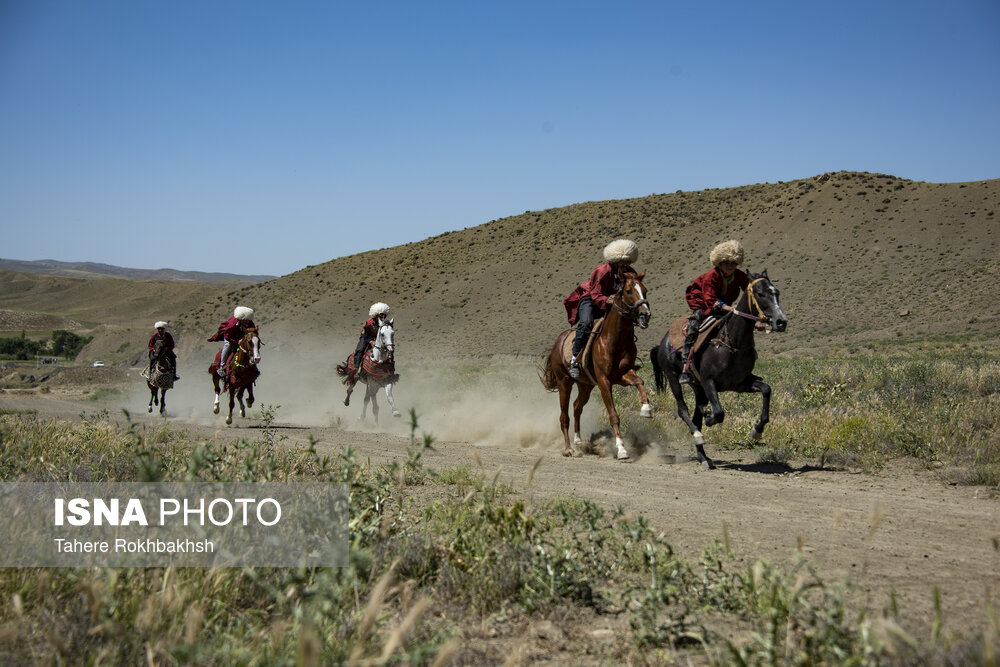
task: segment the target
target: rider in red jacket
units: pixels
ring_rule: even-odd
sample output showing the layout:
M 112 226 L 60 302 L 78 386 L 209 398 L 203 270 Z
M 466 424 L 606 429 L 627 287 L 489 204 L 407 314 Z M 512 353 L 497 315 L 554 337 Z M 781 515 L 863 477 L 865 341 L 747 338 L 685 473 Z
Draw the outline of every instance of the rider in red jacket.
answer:
M 254 312 L 252 308 L 237 306 L 234 310 L 233 317 L 220 324 L 217 333 L 206 340 L 210 342 L 224 341 L 220 356 L 220 364 L 217 374 L 221 377 L 225 377 L 225 370 L 231 350 L 233 353 L 246 331 L 256 327 L 252 319 Z
M 682 354 L 682 371 L 678 379 L 682 384 L 691 383 L 691 378 L 688 372 L 690 364 L 690 350 L 697 338 L 702 321 L 709 315 L 719 316 L 723 313 L 736 310 L 733 305 L 739 297 L 741 291 L 747 288 L 749 281 L 747 274 L 736 267 L 744 262 L 744 248 L 738 241 L 730 240 L 716 245 L 709 255 L 714 268 L 695 279 L 686 289 L 685 298 L 692 311 L 688 322 Z
M 630 265 L 638 259 L 638 249 L 636 244 L 629 240 L 621 239 L 609 243 L 603 250 L 603 262 L 594 269 L 589 280 L 579 285 L 564 301 L 569 323 L 578 327 L 572 348 L 572 354 L 568 371 L 570 376 L 575 379 L 579 377 L 580 369 L 577 357 L 584 348 L 592 329 L 595 317 L 603 316 L 608 307 L 608 297 L 614 295 L 620 287 L 617 282 L 619 269 L 635 272 Z
M 176 355 L 174 351 L 175 344 L 173 338 L 170 333 L 166 331 L 167 322 L 163 321 L 157 321 L 154 325 L 156 332 L 151 337 L 148 343 L 149 371 L 150 378 L 152 376 L 154 360 L 154 351 L 157 341 L 162 340 L 173 372 L 173 381 L 178 380 Z

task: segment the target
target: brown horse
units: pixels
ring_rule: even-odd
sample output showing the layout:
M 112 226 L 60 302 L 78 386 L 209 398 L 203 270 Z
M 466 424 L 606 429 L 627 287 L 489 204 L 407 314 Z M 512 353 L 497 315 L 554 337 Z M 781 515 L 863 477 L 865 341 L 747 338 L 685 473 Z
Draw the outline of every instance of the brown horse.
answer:
M 580 377 L 574 380 L 569 374 L 567 356 L 564 350 L 569 346 L 568 337 L 575 335 L 575 330 L 568 330 L 558 336 L 548 355 L 539 379 L 548 391 L 558 390 L 560 403 L 560 424 L 564 440 L 564 456 L 570 456 L 576 453 L 570 443 L 568 410 L 570 395 L 574 382 L 578 387 L 578 396 L 574 403 L 574 444 L 581 445 L 580 430 L 581 414 L 595 385 L 600 389 L 616 440 L 617 459 L 628 459 L 629 455 L 620 434 L 619 417 L 614 403 L 612 391 L 613 385 L 636 386 L 642 401 L 641 416 L 652 417 L 652 412 L 643 381 L 634 370 L 637 353 L 634 334 L 635 324 L 644 329 L 648 326 L 651 314 L 642 280 L 646 273 L 625 272 L 619 267 L 618 280 L 621 287 L 608 301 L 611 306 L 598 333 L 592 333 L 591 354 L 582 360 Z
M 152 412 L 154 404 L 158 404 L 160 414 L 165 416 L 165 395 L 168 389 L 173 388 L 174 369 L 167 354 L 167 349 L 162 339 L 158 339 L 154 346 L 151 370 L 147 369 L 143 371 L 147 378 L 147 385 L 151 392 L 151 397 L 148 408 L 148 413 Z
M 217 371 L 221 365 L 221 350 L 216 355 L 215 360 L 208 370 L 214 384 L 215 398 L 213 410 L 215 414 L 219 414 L 220 392 L 220 379 L 224 381 L 223 388 L 229 392 L 229 411 L 226 421 L 227 425 L 232 423 L 232 414 L 237 399 L 240 405 L 240 416 L 245 418 L 245 409 L 252 406 L 254 402 L 253 385 L 260 374 L 257 365 L 260 361 L 260 349 L 263 344 L 260 340 L 257 327 L 251 327 L 245 332 L 234 353 L 230 356 L 224 379 L 218 376 Z M 243 399 L 244 390 L 249 395 L 245 407 Z

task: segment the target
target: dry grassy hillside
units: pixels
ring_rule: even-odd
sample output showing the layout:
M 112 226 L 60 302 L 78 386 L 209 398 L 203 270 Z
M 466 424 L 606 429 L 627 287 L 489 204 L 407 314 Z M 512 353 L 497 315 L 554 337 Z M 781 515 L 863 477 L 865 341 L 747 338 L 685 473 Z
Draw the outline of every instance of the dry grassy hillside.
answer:
M 640 350 L 658 343 L 671 318 L 686 313 L 682 290 L 690 280 L 710 267 L 707 256 L 714 243 L 731 237 L 744 241 L 750 270 L 766 269 L 782 292 L 782 303 L 791 320 L 787 334 L 766 339 L 771 352 L 946 335 L 992 339 L 1000 320 L 1000 310 L 984 289 L 1000 277 L 995 258 L 1000 232 L 995 211 L 1000 208 L 1000 180 L 953 184 L 914 182 L 880 174 L 841 172 L 790 182 L 647 196 L 639 199 L 592 202 L 509 217 L 406 245 L 341 258 L 217 298 L 178 319 L 181 330 L 208 334 L 238 303 L 254 307 L 267 340 L 327 343 L 332 356 L 347 356 L 371 302 L 383 299 L 395 308 L 400 352 L 412 357 L 497 355 L 540 355 L 567 323 L 561 301 L 599 262 L 602 247 L 613 238 L 628 237 L 638 242 L 642 253 L 636 268 L 645 269 L 654 316 L 650 329 L 638 333 Z
M 154 322 L 160 319 L 172 320 L 178 313 L 190 312 L 216 295 L 243 283 L 189 283 L 108 278 L 102 279 L 68 278 L 0 270 L 0 335 L 18 334 L 23 330 L 29 335 L 48 336 L 54 329 L 66 329 L 82 335 L 92 335 L 96 338 L 80 357 L 86 361 L 98 358 L 122 362 L 144 349 Z
M 477 357 L 496 355 L 540 356 L 566 323 L 562 300 L 595 267 L 606 242 L 623 236 L 638 241 L 641 252 L 637 268 L 646 270 L 654 316 L 650 329 L 637 333 L 640 350 L 656 345 L 672 318 L 687 313 L 682 291 L 691 279 L 709 268 L 708 252 L 717 241 L 737 237 L 746 245 L 749 269 L 766 270 L 782 292 L 782 302 L 790 321 L 787 334 L 769 336 L 761 345 L 771 353 L 945 337 L 995 343 L 1000 311 L 986 289 L 1000 278 L 995 256 L 1000 235 L 996 212 L 1000 207 L 1000 180 L 950 184 L 914 182 L 880 174 L 839 172 L 791 182 L 653 195 L 636 199 L 592 202 L 517 215 L 405 245 L 344 257 L 257 285 L 55 278 L 0 271 L 0 309 L 46 319 L 41 327 L 82 329 L 98 334 L 81 359 L 138 360 L 154 319 L 170 319 L 181 353 L 192 361 L 210 353 L 205 339 L 238 303 L 254 307 L 269 351 L 323 355 L 325 365 L 344 358 L 352 348 L 370 303 L 381 299 L 394 307 L 402 358 Z

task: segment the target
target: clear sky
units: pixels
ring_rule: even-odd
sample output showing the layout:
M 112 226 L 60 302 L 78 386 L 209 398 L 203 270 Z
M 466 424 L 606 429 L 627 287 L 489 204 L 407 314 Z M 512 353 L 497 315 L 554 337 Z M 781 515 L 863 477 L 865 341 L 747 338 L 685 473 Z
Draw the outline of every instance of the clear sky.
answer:
M 851 0 L 834 2 L 503 0 L 345 2 L 330 0 L 0 0 L 0 258 L 102 262 L 127 267 L 280 274 L 362 251 L 393 246 L 520 213 L 589 201 L 803 178 L 841 169 L 878 172 L 921 181 L 952 182 L 1000 178 L 1000 1 Z

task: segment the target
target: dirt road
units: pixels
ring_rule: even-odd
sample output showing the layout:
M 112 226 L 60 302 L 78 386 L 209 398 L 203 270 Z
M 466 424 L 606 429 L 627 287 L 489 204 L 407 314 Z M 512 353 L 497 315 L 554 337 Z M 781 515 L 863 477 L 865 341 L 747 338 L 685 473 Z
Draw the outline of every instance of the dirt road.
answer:
M 928 623 L 934 619 L 933 589 L 939 587 L 947 629 L 968 631 L 988 624 L 987 603 L 1000 610 L 1000 500 L 981 487 L 949 486 L 932 472 L 894 463 L 878 475 L 815 469 L 812 462 L 792 462 L 791 468 L 758 465 L 736 453 L 712 449 L 719 468 L 708 472 L 691 459 L 689 442 L 654 444 L 627 463 L 603 456 L 562 457 L 554 423 L 545 423 L 543 442 L 522 436 L 523 425 L 511 423 L 508 440 L 499 426 L 487 437 L 456 438 L 452 428 L 422 456 L 428 468 L 437 469 L 469 464 L 491 478 L 497 473 L 520 493 L 538 500 L 568 496 L 586 497 L 610 509 L 619 505 L 648 519 L 683 555 L 696 558 L 704 546 L 727 530 L 736 557 L 749 564 L 760 557 L 787 566 L 800 549 L 829 581 L 846 574 L 860 586 L 859 597 L 876 614 L 889 605 L 889 591 L 895 591 L 899 612 L 907 622 Z M 374 465 L 406 458 L 409 441 L 406 419 L 392 419 L 382 405 L 382 431 L 349 429 L 361 406 L 340 410 L 320 426 L 281 421 L 274 427 L 283 444 L 305 443 L 310 434 L 319 440 L 321 449 L 350 446 Z M 205 407 L 191 413 L 184 405 L 171 412 L 170 424 L 200 439 L 260 438 L 262 426 L 253 413 L 228 428 Z M 69 394 L 8 391 L 0 394 L 0 408 L 37 410 L 39 416 L 78 419 L 81 412 L 94 413 L 102 406 Z M 161 424 L 159 416 L 145 414 L 145 400 L 136 393 L 133 418 L 151 426 Z M 119 406 L 107 408 L 111 418 L 123 419 Z

